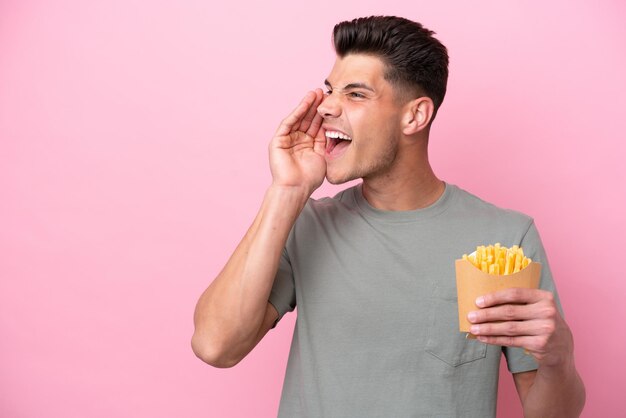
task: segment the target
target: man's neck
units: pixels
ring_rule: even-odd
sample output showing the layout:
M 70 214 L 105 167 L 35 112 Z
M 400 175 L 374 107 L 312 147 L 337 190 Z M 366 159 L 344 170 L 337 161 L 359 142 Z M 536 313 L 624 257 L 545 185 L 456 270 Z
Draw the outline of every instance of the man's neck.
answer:
M 446 188 L 444 182 L 437 178 L 432 170 L 427 157 L 418 164 L 402 165 L 391 172 L 375 178 L 364 178 L 362 188 L 363 195 L 370 205 L 380 210 L 397 211 L 404 211 L 425 208 L 436 202 L 441 196 Z

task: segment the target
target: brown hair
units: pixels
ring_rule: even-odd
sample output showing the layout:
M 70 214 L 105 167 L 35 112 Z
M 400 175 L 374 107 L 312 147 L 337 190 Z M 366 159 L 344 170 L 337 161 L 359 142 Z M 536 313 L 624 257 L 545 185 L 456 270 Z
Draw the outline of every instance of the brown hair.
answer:
M 392 16 L 371 16 L 338 23 L 333 29 L 333 41 L 336 53 L 340 58 L 353 53 L 370 54 L 378 57 L 386 64 L 385 78 L 401 92 L 408 91 L 411 98 L 425 96 L 431 98 L 436 113 L 445 96 L 448 74 L 448 56 L 446 47 L 432 35 L 436 33 L 427 29 L 420 24 L 404 18 Z

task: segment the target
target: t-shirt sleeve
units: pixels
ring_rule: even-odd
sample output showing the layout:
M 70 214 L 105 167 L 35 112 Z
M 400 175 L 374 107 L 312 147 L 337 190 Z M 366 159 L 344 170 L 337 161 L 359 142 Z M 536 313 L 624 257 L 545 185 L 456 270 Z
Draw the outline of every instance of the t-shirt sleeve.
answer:
M 540 289 L 549 290 L 554 294 L 557 307 L 562 315 L 563 312 L 544 248 L 543 247 L 539 234 L 534 222 L 531 223 L 526 233 L 521 240 L 520 245 L 524 251 L 525 256 L 530 257 L 533 261 L 541 264 L 541 276 L 539 285 Z M 508 370 L 513 373 L 523 372 L 537 369 L 538 365 L 532 355 L 525 354 L 523 348 L 503 347 L 503 351 L 507 361 Z
M 269 302 L 275 307 L 278 312 L 278 317 L 272 327 L 273 329 L 283 316 L 285 313 L 293 311 L 296 306 L 296 300 L 295 287 L 292 267 L 286 249 L 283 249 L 279 263 L 278 269 L 269 298 Z

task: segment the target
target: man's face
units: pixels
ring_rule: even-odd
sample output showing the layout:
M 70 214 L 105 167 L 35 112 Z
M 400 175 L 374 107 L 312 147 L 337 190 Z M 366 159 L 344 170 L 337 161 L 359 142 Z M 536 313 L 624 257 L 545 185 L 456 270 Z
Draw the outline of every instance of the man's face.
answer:
M 392 85 L 384 79 L 384 63 L 378 58 L 370 55 L 352 54 L 341 58 L 337 58 L 331 73 L 326 80 L 327 92 L 326 96 L 318 108 L 318 113 L 324 118 L 323 127 L 327 139 L 326 154 L 327 169 L 326 177 L 330 183 L 337 184 L 358 178 L 368 179 L 385 175 L 393 165 L 398 151 L 398 145 L 401 134 L 400 125 L 402 104 L 397 99 Z

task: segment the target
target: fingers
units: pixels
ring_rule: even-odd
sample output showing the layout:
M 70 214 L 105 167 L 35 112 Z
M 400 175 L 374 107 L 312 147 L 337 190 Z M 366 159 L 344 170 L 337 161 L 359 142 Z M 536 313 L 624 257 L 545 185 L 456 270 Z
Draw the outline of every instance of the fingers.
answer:
M 511 347 L 517 347 L 524 348 L 532 353 L 540 350 L 540 344 L 537 340 L 537 337 L 531 336 L 477 336 L 477 340 L 484 343 L 495 345 Z
M 545 352 L 548 343 L 556 331 L 559 315 L 551 292 L 534 289 L 507 289 L 507 290 L 486 295 L 477 299 L 477 304 L 484 308 L 468 313 L 468 320 L 472 323 L 470 331 L 479 341 L 490 344 L 505 346 L 522 347 L 529 350 L 538 358 Z
M 302 120 L 307 114 L 318 97 L 317 92 L 309 91 L 295 109 L 282 121 L 277 130 L 275 136 L 282 136 L 287 135 L 295 130 L 294 127 L 299 126 Z M 316 110 L 316 105 L 312 107 Z
M 534 303 L 545 299 L 550 300 L 554 299 L 552 293 L 547 291 L 536 289 L 514 288 L 510 288 L 497 292 L 481 296 L 477 298 L 476 303 L 477 306 L 482 308 L 505 304 L 521 304 Z
M 496 323 L 489 323 L 473 324 L 470 328 L 471 333 L 477 336 L 532 336 L 543 335 L 552 331 L 547 329 L 549 325 L 548 321 L 538 320 L 529 320 L 527 321 L 511 321 Z
M 478 324 L 487 322 L 500 321 L 516 321 L 534 319 L 540 317 L 535 307 L 531 305 L 518 305 L 508 304 L 489 308 L 485 308 L 480 310 L 469 312 L 468 316 L 468 320 L 472 323 Z
M 324 156 L 326 151 L 326 145 L 327 141 L 322 130 L 319 130 L 319 126 L 318 126 L 316 134 L 314 137 L 314 151 L 318 154 Z M 310 133 L 313 128 L 313 125 L 309 130 Z M 320 117 L 320 126 L 321 124 L 321 115 Z M 312 123 L 315 123 L 315 119 L 314 122 Z
M 311 122 L 310 126 L 306 132 L 306 134 L 312 137 L 315 137 L 318 133 L 323 121 L 322 115 L 316 114 Z
M 485 329 L 502 330 L 503 326 L 512 327 L 505 330 L 510 333 L 514 329 L 519 332 L 515 325 L 508 324 L 534 323 L 532 320 L 545 320 L 552 324 L 554 324 L 558 316 L 558 310 L 554 302 L 552 293 L 530 289 L 509 289 L 509 291 L 503 292 L 499 292 L 489 295 L 485 295 L 485 305 L 490 304 L 494 304 L 475 311 L 469 312 L 467 318 L 472 324 L 484 326 L 478 327 L 484 332 Z M 494 327 L 488 327 L 488 325 L 498 325 Z M 524 300 L 532 302 L 523 303 Z M 551 330 L 542 330 L 548 332 Z
M 323 94 L 320 88 L 314 91 L 315 95 L 315 100 L 309 108 L 306 114 L 302 120 L 294 125 L 293 129 L 308 133 L 309 130 L 315 120 L 321 120 L 317 112 L 317 108 L 320 104 L 323 98 Z M 315 137 L 314 134 L 309 136 Z M 319 130 L 319 124 L 318 127 Z

